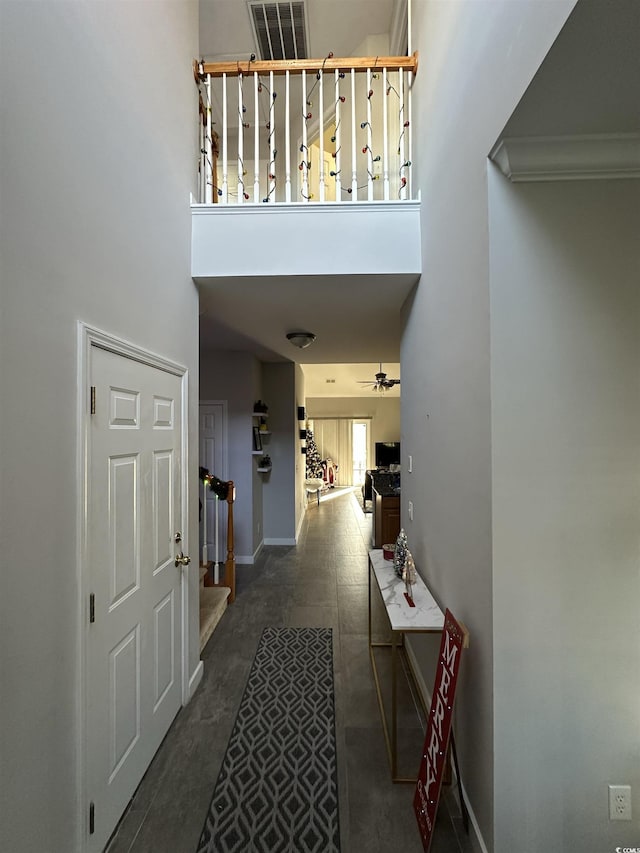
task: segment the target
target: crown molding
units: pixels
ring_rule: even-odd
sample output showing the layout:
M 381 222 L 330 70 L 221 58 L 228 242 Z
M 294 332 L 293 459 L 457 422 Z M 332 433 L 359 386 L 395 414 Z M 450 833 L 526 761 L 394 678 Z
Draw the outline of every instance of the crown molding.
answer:
M 488 156 L 511 182 L 555 181 L 597 179 L 624 179 L 640 177 L 640 133 L 627 133 L 623 134 L 603 134 L 568 136 L 510 138 L 501 139 Z

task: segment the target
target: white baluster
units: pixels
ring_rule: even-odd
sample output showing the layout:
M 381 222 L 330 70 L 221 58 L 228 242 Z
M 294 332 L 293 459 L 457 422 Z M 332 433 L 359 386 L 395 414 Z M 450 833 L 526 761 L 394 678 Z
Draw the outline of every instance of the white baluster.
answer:
M 372 145 L 372 134 L 371 121 L 372 117 L 371 100 L 370 91 L 371 93 L 371 69 L 367 68 L 366 78 L 367 82 L 367 197 L 368 201 L 373 201 L 373 160 L 371 147 Z
M 306 71 L 302 70 L 302 113 L 303 117 L 302 130 L 302 183 L 302 195 L 304 203 L 308 202 L 309 191 L 308 176 L 308 169 L 307 164 L 309 160 L 307 129 L 307 106 Z
M 291 155 L 290 144 L 291 130 L 290 107 L 290 73 L 287 69 L 285 73 L 285 164 L 285 199 L 287 203 L 291 202 Z
M 341 121 L 340 80 L 339 71 L 337 68 L 335 71 L 335 134 L 335 163 L 334 167 L 335 175 L 335 199 L 337 203 L 342 201 L 341 192 L 341 177 L 340 173 L 341 167 L 341 136 L 340 119 Z
M 383 70 L 383 196 L 384 200 L 389 200 L 389 178 L 388 123 L 388 97 L 387 93 L 388 87 L 388 81 L 387 70 L 385 67 Z
M 356 96 L 355 69 L 351 68 L 351 124 L 352 152 L 352 177 L 351 181 L 352 195 L 352 200 L 357 202 L 358 198 L 357 156 L 356 110 Z
M 319 148 L 320 152 L 319 159 L 319 198 L 320 202 L 325 202 L 325 179 L 324 156 L 324 91 L 323 86 L 324 78 L 323 69 L 318 70 L 319 80 Z
M 406 186 L 403 186 L 403 177 L 406 177 L 404 168 L 405 158 L 405 140 L 404 135 L 405 129 L 404 124 L 405 120 L 404 93 L 404 72 L 400 68 L 398 74 L 399 96 L 400 103 L 399 118 L 399 170 L 400 180 L 399 197 L 406 200 Z
M 244 149 L 243 145 L 244 137 L 243 89 L 242 83 L 244 77 L 240 71 L 237 78 L 238 86 L 238 139 L 237 146 L 238 150 L 237 169 L 237 180 L 238 204 L 243 204 L 244 200 Z
M 407 128 L 408 158 L 410 164 L 412 161 L 412 84 L 413 76 L 412 72 L 408 72 L 407 94 L 409 127 Z M 407 182 L 407 197 L 412 200 L 413 197 L 412 186 L 412 167 L 410 167 L 406 170 Z
M 200 203 L 207 203 L 206 193 L 205 195 L 206 179 L 205 171 L 206 165 L 205 143 L 206 137 L 206 126 L 203 122 L 203 117 L 199 114 L 199 152 L 198 179 L 199 192 L 198 199 Z
M 260 199 L 260 162 L 259 158 L 260 154 L 259 150 L 260 146 L 259 135 L 260 131 L 259 112 L 259 94 L 258 89 L 259 85 L 258 74 L 254 70 L 254 163 L 254 190 L 253 197 L 254 203 L 259 203 Z
M 222 79 L 222 99 L 223 97 L 222 110 L 223 114 L 222 119 L 223 126 L 222 153 L 222 187 L 221 185 L 222 194 L 221 199 L 223 204 L 228 204 L 228 126 L 227 103 L 227 75 L 223 72 Z
M 215 496 L 215 544 L 214 542 L 215 550 L 214 577 L 214 582 L 216 585 L 220 583 L 219 574 L 219 542 L 218 529 L 219 507 L 219 499 L 217 493 Z
M 207 484 L 206 481 L 202 483 L 203 489 L 202 496 L 203 518 L 203 523 L 202 525 L 203 531 L 202 563 L 206 566 L 208 559 L 207 532 L 207 503 L 206 498 Z
M 205 106 L 206 110 L 206 138 L 203 147 L 205 151 L 204 158 L 204 193 L 203 198 L 206 203 L 207 200 L 213 203 L 213 198 L 215 179 L 213 172 L 213 163 L 214 159 L 213 152 L 212 111 L 211 84 L 211 75 L 207 74 L 206 90 L 207 102 Z
M 275 157 L 276 155 L 275 141 L 276 143 L 275 128 L 276 122 L 275 117 L 274 80 L 273 71 L 270 71 L 270 127 L 269 131 L 270 135 L 270 153 L 269 174 L 275 177 L 269 177 L 269 201 L 276 201 L 275 193 L 276 183 L 275 179 L 276 171 Z

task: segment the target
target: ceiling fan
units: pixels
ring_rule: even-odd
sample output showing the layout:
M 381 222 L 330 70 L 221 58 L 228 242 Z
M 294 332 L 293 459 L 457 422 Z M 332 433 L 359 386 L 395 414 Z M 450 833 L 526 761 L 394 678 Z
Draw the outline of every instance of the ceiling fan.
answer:
M 382 366 L 381 362 L 379 372 L 375 374 L 375 379 L 373 383 L 369 380 L 358 380 L 358 384 L 371 384 L 373 391 L 384 393 L 388 389 L 400 384 L 400 379 L 387 379 L 387 374 L 382 371 Z

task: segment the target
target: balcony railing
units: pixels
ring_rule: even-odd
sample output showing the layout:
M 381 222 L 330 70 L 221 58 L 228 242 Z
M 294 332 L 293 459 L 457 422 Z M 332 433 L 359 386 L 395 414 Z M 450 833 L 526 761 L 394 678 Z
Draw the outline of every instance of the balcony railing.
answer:
M 416 53 L 407 57 L 326 58 L 321 60 L 248 61 L 216 63 L 194 62 L 194 75 L 199 91 L 200 139 L 199 178 L 199 203 L 239 204 L 383 201 L 412 199 L 411 89 L 418 62 Z

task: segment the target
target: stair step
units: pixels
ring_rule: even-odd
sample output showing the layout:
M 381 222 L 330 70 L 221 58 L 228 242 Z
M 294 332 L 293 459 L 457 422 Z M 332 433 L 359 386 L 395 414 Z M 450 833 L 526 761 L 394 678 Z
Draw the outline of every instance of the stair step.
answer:
M 211 636 L 227 607 L 227 600 L 231 590 L 227 587 L 217 586 L 219 587 L 204 587 L 200 589 L 200 652 L 202 650 Z

